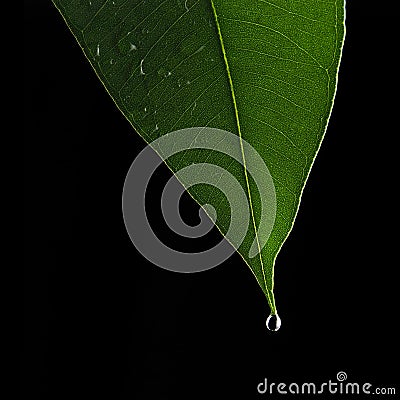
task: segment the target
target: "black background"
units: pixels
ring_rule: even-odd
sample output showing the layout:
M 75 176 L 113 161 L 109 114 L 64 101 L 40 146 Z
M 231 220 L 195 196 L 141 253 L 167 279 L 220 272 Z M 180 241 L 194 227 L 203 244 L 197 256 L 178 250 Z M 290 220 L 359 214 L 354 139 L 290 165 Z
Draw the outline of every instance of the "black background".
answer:
M 265 377 L 274 382 L 320 382 L 334 379 L 339 370 L 345 371 L 352 382 L 370 382 L 375 386 L 393 386 L 397 384 L 398 292 L 396 275 L 399 268 L 394 217 L 397 213 L 395 138 L 398 134 L 393 113 L 389 112 L 393 68 L 379 40 L 385 36 L 385 12 L 367 7 L 365 2 L 349 2 L 347 10 L 347 35 L 336 102 L 324 142 L 308 182 L 294 229 L 279 255 L 276 266 L 276 297 L 283 328 L 276 334 L 264 328 L 268 310 L 265 298 L 252 275 L 238 256 L 234 256 L 217 268 L 200 274 L 186 275 L 168 272 L 154 266 L 139 255 L 126 234 L 121 213 L 121 193 L 126 171 L 144 144 L 117 109 L 103 88 L 59 14 L 49 1 L 25 1 L 24 75 L 25 117 L 25 224 L 24 337 L 22 347 L 22 399 L 184 399 L 225 398 L 258 399 L 256 387 Z

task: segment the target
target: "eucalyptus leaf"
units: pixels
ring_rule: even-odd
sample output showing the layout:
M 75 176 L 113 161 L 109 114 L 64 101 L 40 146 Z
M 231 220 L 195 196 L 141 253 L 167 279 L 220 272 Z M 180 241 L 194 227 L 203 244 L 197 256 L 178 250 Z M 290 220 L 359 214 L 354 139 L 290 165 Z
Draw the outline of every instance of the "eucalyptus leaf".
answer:
M 249 266 L 266 296 L 272 315 L 276 314 L 274 295 L 274 267 L 276 256 L 292 228 L 304 186 L 324 135 L 333 104 L 344 36 L 345 0 L 85 0 L 53 0 L 103 84 L 116 104 L 135 129 L 148 143 L 172 131 L 192 127 L 214 127 L 234 133 L 238 138 L 237 147 L 245 140 L 261 155 L 271 174 L 275 186 L 277 205 L 275 222 L 267 243 L 256 257 L 250 257 L 249 252 L 257 236 L 260 220 L 261 200 L 254 183 L 243 167 L 219 154 L 207 154 L 207 162 L 219 165 L 231 172 L 247 191 L 251 211 L 251 222 L 246 236 L 238 251 Z M 188 191 L 200 205 L 211 201 L 218 214 L 216 224 L 223 234 L 228 228 L 231 214 L 224 195 L 208 185 L 198 186 Z M 205 158 L 200 150 L 166 161 L 174 173 L 184 166 Z

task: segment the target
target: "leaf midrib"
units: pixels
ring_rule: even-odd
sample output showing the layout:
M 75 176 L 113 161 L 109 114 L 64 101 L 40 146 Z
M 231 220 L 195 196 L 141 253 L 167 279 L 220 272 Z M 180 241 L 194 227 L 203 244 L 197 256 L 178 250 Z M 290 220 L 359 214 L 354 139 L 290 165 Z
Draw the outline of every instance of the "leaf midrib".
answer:
M 236 126 L 237 126 L 241 151 L 243 162 L 244 175 L 246 184 L 247 193 L 248 193 L 251 218 L 253 225 L 255 237 L 257 243 L 258 253 L 260 259 L 261 269 L 267 296 L 268 303 L 271 310 L 271 314 L 276 314 L 275 302 L 273 302 L 267 282 L 261 252 L 261 248 L 258 236 L 257 230 L 250 187 L 247 171 L 246 161 L 243 144 L 243 140 L 239 115 L 233 82 L 229 64 L 225 48 L 221 30 L 215 5 L 214 0 L 210 0 L 213 13 L 217 29 L 220 44 L 228 79 L 234 109 Z

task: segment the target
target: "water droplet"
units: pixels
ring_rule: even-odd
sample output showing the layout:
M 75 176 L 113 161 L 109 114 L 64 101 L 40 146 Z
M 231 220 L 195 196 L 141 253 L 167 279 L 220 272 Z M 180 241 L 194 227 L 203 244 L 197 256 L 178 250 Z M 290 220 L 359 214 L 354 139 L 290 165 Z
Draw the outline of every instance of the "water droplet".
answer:
M 166 77 L 168 77 L 172 75 L 172 72 L 170 71 L 168 71 L 165 76 Z
M 192 108 L 190 113 L 191 115 L 192 117 L 193 115 L 193 113 L 195 109 L 197 106 L 197 102 L 195 101 Z
M 147 112 L 148 108 L 146 107 L 144 107 L 144 111 Z
M 130 44 L 130 51 L 132 51 L 137 50 L 137 46 L 135 44 L 131 43 Z
M 159 129 L 158 125 L 156 123 L 155 127 L 155 131 L 158 131 Z
M 140 63 L 140 75 L 145 75 L 145 72 L 143 70 L 143 65 L 144 59 L 142 59 Z
M 115 61 L 113 60 L 115 59 L 110 59 L 109 63 L 112 65 L 113 65 Z
M 271 314 L 267 319 L 266 324 L 267 328 L 271 331 L 277 331 L 280 329 L 281 325 L 281 320 L 278 314 Z
M 96 52 L 96 56 L 99 57 L 100 55 L 100 48 L 98 43 L 97 45 Z
M 190 85 L 191 83 L 188 79 L 186 82 L 187 85 Z
M 206 46 L 204 45 L 203 45 L 197 49 L 194 54 L 196 54 L 204 50 Z

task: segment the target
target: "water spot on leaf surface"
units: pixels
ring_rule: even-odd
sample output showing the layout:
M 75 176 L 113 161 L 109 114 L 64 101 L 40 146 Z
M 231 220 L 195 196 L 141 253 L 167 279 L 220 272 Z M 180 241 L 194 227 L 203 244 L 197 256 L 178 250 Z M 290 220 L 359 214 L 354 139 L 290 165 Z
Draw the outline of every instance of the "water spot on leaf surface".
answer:
M 143 65 L 144 59 L 142 59 L 140 63 L 140 75 L 145 75 L 145 73 L 143 69 Z

